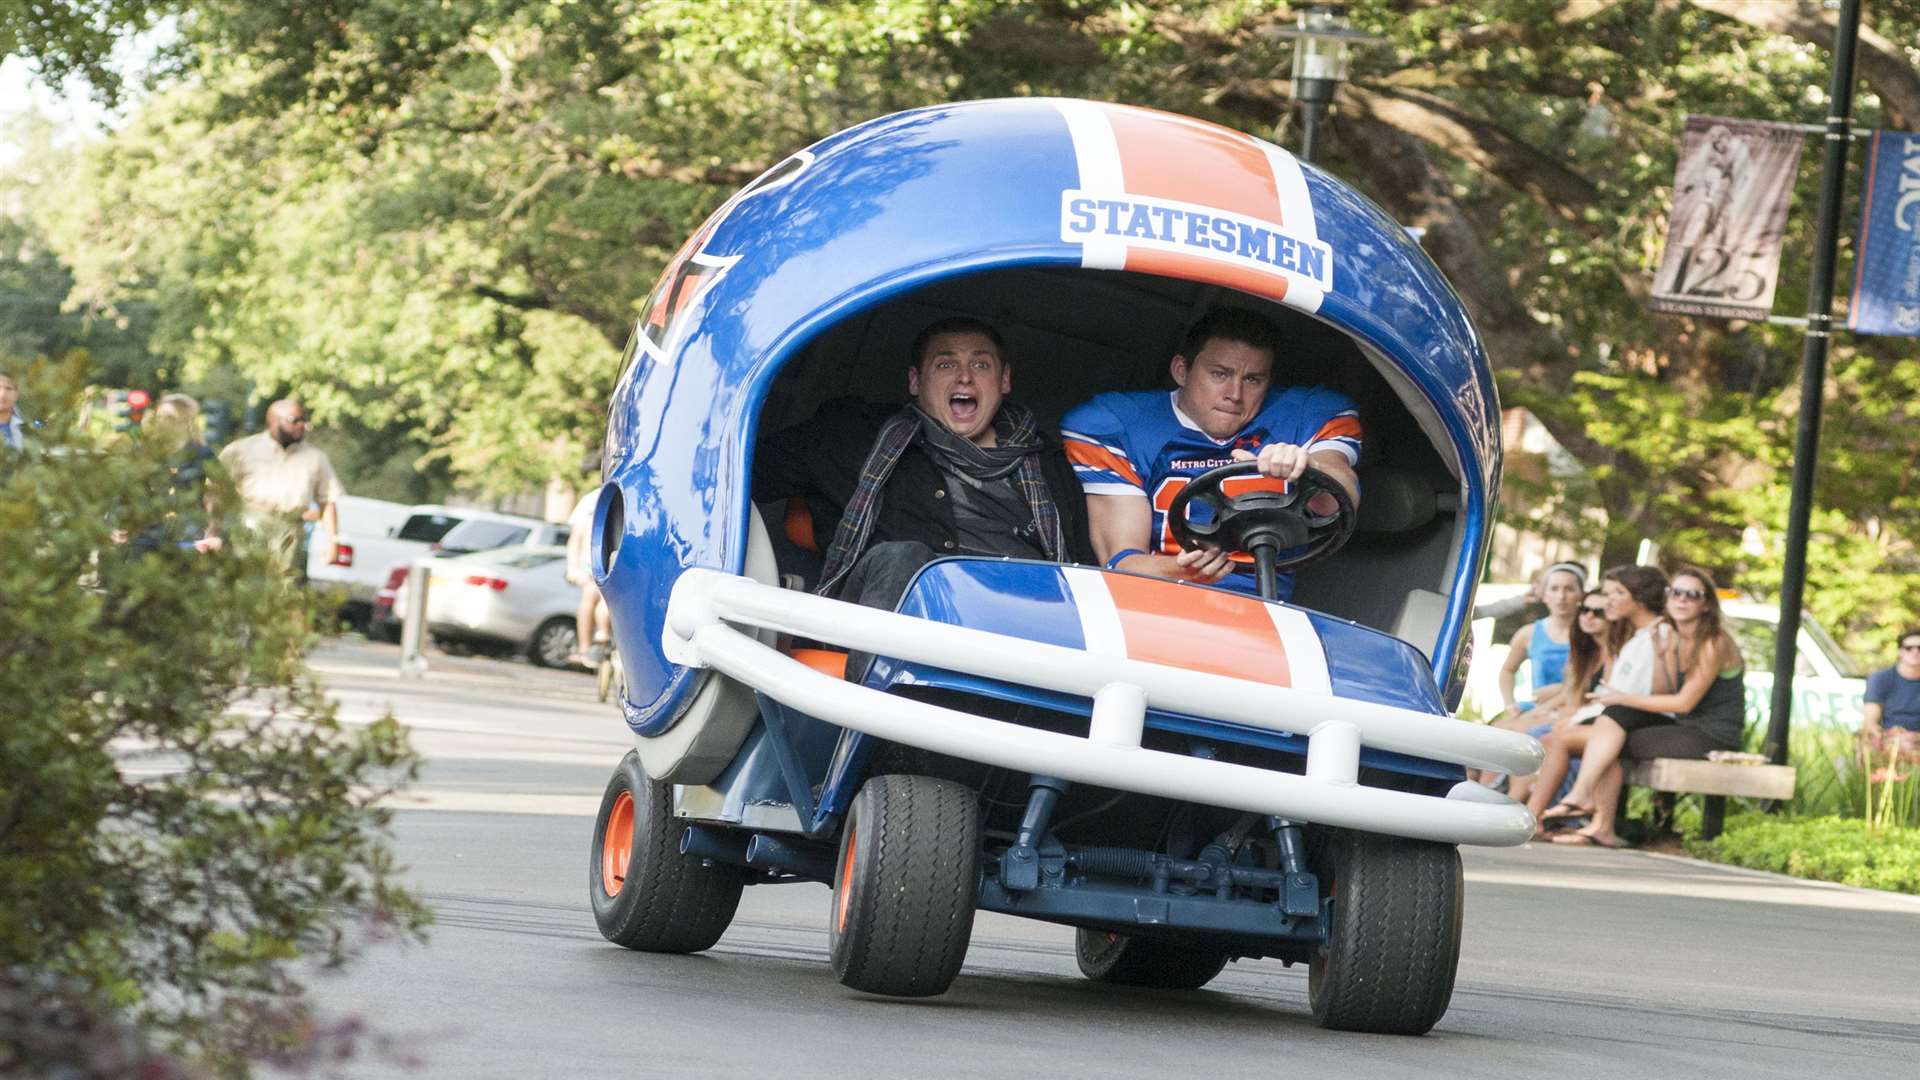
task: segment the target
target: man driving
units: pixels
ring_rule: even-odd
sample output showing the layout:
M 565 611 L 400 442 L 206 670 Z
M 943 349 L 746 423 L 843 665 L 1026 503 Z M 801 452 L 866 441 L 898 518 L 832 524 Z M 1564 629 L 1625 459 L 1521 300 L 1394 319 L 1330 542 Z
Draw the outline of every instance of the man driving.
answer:
M 905 381 L 912 400 L 903 405 L 880 405 L 846 398 L 825 404 L 812 419 L 763 439 L 754 453 L 754 499 L 803 497 L 819 536 L 832 535 L 816 592 L 892 611 L 919 568 L 939 557 L 964 554 L 1091 562 L 1085 514 L 1075 475 L 1058 442 L 1036 425 L 1029 410 L 1009 400 L 1011 370 L 1002 336 L 984 321 L 961 317 L 939 321 L 922 330 L 911 348 Z
M 1269 321 L 1247 309 L 1215 308 L 1193 325 L 1170 364 L 1175 390 L 1101 394 L 1067 412 L 1061 428 L 1066 450 L 1086 494 L 1091 537 L 1097 556 L 1110 568 L 1170 579 L 1221 585 L 1257 595 L 1259 588 L 1251 557 L 1210 545 L 1184 552 L 1169 528 L 1165 513 L 1179 491 L 1196 476 L 1235 461 L 1255 461 L 1262 475 L 1291 484 L 1310 466 L 1336 480 L 1358 506 L 1358 482 L 1354 470 L 1361 449 L 1362 427 L 1351 399 L 1325 387 L 1271 388 L 1278 336 Z M 1279 599 L 1292 596 L 1293 574 L 1278 574 Z

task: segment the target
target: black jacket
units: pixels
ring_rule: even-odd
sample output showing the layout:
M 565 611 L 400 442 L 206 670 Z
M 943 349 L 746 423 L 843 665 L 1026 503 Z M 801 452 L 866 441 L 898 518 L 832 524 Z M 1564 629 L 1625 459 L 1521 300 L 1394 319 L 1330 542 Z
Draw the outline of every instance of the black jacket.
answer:
M 822 406 L 813 418 L 760 440 L 754 454 L 752 498 L 758 502 L 801 496 L 811 513 L 814 536 L 821 553 L 827 549 L 881 427 L 900 407 L 841 397 Z M 946 477 L 917 442 L 906 450 L 886 482 L 870 543 L 918 539 L 938 553 L 956 552 L 956 527 Z M 1068 544 L 1069 561 L 1097 564 L 1089 537 L 1084 495 L 1057 437 L 1042 430 L 1042 474 L 1053 497 Z

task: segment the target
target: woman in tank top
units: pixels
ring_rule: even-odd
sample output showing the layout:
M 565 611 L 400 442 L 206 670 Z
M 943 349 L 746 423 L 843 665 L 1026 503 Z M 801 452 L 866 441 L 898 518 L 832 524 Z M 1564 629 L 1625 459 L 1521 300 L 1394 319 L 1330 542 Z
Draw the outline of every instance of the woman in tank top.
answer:
M 1655 567 L 1623 566 L 1610 569 L 1603 575 L 1602 588 L 1610 619 L 1618 631 L 1631 634 L 1615 651 L 1601 691 L 1613 690 L 1641 694 L 1668 687 L 1655 687 L 1656 665 L 1667 585 L 1667 576 Z M 1592 705 L 1572 714 L 1573 723 L 1547 735 L 1541 742 L 1547 752 L 1527 804 L 1543 829 L 1553 820 L 1593 813 L 1596 790 L 1618 782 L 1617 747 L 1601 762 L 1590 753 L 1590 744 L 1606 745 L 1599 732 L 1608 724 L 1603 717 L 1592 723 L 1581 723 L 1596 711 Z M 1582 759 L 1578 779 L 1566 798 L 1551 810 L 1544 809 L 1568 773 L 1572 759 Z
M 1530 725 L 1525 729 L 1530 736 L 1541 739 L 1575 722 L 1573 714 L 1588 703 L 1588 696 L 1602 680 L 1613 653 L 1612 628 L 1601 589 L 1594 589 L 1582 596 L 1568 635 L 1568 653 L 1559 689 L 1536 703 L 1536 708 L 1522 715 Z M 1510 777 L 1507 790 L 1508 797 L 1520 802 L 1528 802 L 1535 777 Z
M 1585 571 L 1575 563 L 1558 563 L 1549 568 L 1540 591 L 1549 614 L 1516 631 L 1499 674 L 1499 685 L 1506 717 L 1515 717 L 1530 710 L 1558 692 L 1567 660 L 1569 638 L 1584 589 Z M 1516 702 L 1515 684 L 1520 666 L 1531 659 L 1531 701 Z M 1531 721 L 1503 725 L 1521 728 L 1531 726 Z
M 1744 727 L 1744 667 L 1737 641 L 1724 629 L 1716 585 L 1707 570 L 1689 566 L 1677 571 L 1666 591 L 1666 621 L 1672 630 L 1658 642 L 1656 682 L 1675 687 L 1671 692 L 1631 693 L 1617 687 L 1602 687 L 1593 698 L 1606 707 L 1588 743 L 1580 780 L 1561 805 L 1577 812 L 1592 811 L 1592 822 L 1580 831 L 1555 838 L 1555 842 L 1618 847 L 1619 842 L 1613 831 L 1613 809 L 1618 797 L 1619 758 L 1643 760 L 1655 757 L 1703 758 L 1714 749 L 1739 749 Z M 1585 783 L 1592 769 L 1603 769 L 1612 776 L 1605 782 Z

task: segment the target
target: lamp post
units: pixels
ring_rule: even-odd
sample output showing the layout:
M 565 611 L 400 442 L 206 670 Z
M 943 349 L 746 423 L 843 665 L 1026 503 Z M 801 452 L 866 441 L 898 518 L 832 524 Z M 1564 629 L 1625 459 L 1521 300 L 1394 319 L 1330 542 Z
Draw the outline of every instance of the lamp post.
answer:
M 1303 117 L 1299 158 L 1309 162 L 1314 160 L 1317 124 L 1326 114 L 1338 85 L 1348 77 L 1351 46 L 1381 42 L 1386 39 L 1351 29 L 1346 3 L 1317 3 L 1301 8 L 1295 27 L 1271 29 L 1271 35 L 1295 39 L 1291 73 L 1292 96 L 1301 106 Z

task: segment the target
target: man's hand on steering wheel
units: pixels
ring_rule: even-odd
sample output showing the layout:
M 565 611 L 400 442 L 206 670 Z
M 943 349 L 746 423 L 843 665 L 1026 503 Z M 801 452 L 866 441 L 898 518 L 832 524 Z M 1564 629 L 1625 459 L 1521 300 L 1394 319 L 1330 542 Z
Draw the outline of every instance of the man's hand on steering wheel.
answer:
M 1233 572 L 1236 566 L 1227 550 L 1212 544 L 1203 544 L 1198 547 L 1180 551 L 1173 557 L 1179 577 L 1205 584 L 1216 584 Z M 1291 482 L 1297 480 L 1309 465 L 1306 448 L 1292 444 L 1268 444 L 1257 455 L 1242 449 L 1232 451 L 1235 461 L 1257 460 L 1259 470 L 1263 475 Z
M 1184 551 L 1243 550 L 1255 555 L 1263 594 L 1271 599 L 1276 591 L 1272 574 L 1322 559 L 1338 551 L 1352 534 L 1356 519 L 1356 505 L 1348 482 L 1312 464 L 1302 447 L 1276 444 L 1256 454 L 1236 450 L 1236 461 L 1191 478 L 1179 491 L 1166 511 L 1166 527 Z M 1251 490 L 1228 496 L 1222 486 L 1235 476 L 1264 475 L 1288 483 L 1285 491 Z M 1202 502 L 1211 509 L 1210 521 L 1194 521 L 1187 512 L 1192 501 Z
M 1291 482 L 1298 479 L 1309 465 L 1307 448 L 1292 444 L 1277 443 L 1264 446 L 1256 453 L 1237 448 L 1232 451 L 1233 458 L 1238 461 L 1256 460 L 1260 472 L 1266 476 Z
M 1298 480 L 1312 464 L 1306 447 L 1290 444 L 1275 443 L 1262 447 L 1257 454 L 1237 448 L 1231 452 L 1236 461 L 1254 460 L 1261 474 L 1291 483 Z M 1307 505 L 1313 513 L 1324 516 L 1336 512 L 1337 504 L 1331 495 L 1321 492 L 1309 498 Z
M 1205 584 L 1215 584 L 1224 579 L 1236 568 L 1227 550 L 1208 544 L 1189 550 L 1182 550 L 1172 556 L 1177 576 L 1192 581 Z

